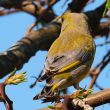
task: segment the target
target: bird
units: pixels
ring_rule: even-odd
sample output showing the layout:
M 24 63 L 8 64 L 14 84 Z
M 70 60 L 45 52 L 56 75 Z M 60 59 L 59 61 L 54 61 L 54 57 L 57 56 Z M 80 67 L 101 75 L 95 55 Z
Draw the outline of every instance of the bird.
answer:
M 75 89 L 79 90 L 80 88 L 79 84 L 81 80 L 82 80 L 87 76 L 93 62 L 95 54 L 95 43 L 93 39 L 93 37 L 90 26 L 89 25 L 87 16 L 83 13 L 77 13 L 67 12 L 62 15 L 61 16 L 60 18 L 62 22 L 61 31 L 59 37 L 54 41 L 49 50 L 47 54 L 47 55 L 44 66 L 42 76 L 41 75 L 39 79 L 38 77 L 38 82 L 46 81 L 46 83 L 44 87 L 40 93 L 36 95 L 33 99 L 36 100 L 47 97 L 52 97 L 58 94 L 59 90 L 60 92 L 61 90 L 71 86 L 74 86 Z

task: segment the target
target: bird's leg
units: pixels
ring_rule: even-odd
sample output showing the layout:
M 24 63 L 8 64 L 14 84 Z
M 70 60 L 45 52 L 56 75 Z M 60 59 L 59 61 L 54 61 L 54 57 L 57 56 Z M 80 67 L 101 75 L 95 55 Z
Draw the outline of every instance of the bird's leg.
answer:
M 83 89 L 78 85 L 80 84 L 75 84 L 73 85 L 75 89 L 79 90 Z

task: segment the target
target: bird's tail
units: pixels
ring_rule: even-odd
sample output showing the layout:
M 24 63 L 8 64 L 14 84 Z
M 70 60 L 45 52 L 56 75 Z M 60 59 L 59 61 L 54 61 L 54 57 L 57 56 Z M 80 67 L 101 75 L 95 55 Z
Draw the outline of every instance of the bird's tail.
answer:
M 53 87 L 51 86 L 45 86 L 41 92 L 42 93 L 37 94 L 33 99 L 33 100 L 37 100 L 42 98 L 51 97 L 55 95 L 54 90 L 53 92 L 51 88 Z
M 41 82 L 50 78 L 51 76 L 52 78 L 53 73 L 48 70 L 43 69 L 45 70 L 42 72 L 42 77 L 41 75 L 38 79 L 38 82 Z
M 48 77 L 48 74 L 45 74 L 39 78 L 38 81 L 38 82 L 42 82 L 44 80 L 48 79 L 49 75 Z
M 38 77 L 34 76 L 31 77 L 36 79 L 35 82 L 30 85 L 30 88 L 36 87 L 34 86 L 37 84 L 38 80 L 42 75 L 43 74 L 43 70 L 41 70 L 40 75 L 39 73 Z

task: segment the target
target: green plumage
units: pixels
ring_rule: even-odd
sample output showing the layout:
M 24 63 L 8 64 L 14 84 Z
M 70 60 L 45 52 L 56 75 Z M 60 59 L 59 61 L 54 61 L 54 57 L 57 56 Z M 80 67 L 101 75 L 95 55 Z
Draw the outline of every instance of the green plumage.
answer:
M 46 60 L 43 75 L 39 78 L 39 82 L 40 81 L 46 80 L 47 83 L 41 93 L 42 94 L 37 95 L 34 99 L 37 99 L 48 96 L 52 96 L 54 95 L 60 90 L 68 87 L 74 85 L 76 89 L 78 89 L 76 85 L 78 85 L 81 80 L 86 76 L 92 64 L 94 58 L 95 50 L 95 45 L 91 35 L 89 26 L 88 25 L 86 16 L 83 14 L 73 13 L 67 12 L 61 16 L 62 21 L 62 25 L 61 32 L 59 36 L 54 42 L 50 48 L 48 52 L 48 54 Z

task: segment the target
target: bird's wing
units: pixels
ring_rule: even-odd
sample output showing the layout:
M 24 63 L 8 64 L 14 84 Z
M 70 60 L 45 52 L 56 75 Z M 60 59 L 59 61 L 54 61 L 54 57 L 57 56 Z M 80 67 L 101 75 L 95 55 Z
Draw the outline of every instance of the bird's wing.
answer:
M 70 68 L 74 68 L 79 65 L 83 63 L 84 62 L 88 61 L 91 55 L 91 52 L 90 51 L 86 49 L 86 50 L 79 48 L 81 49 L 72 52 L 61 55 L 51 58 L 47 58 L 45 66 L 46 69 L 55 74 L 60 73 L 69 69 Z
M 44 69 L 44 74 L 40 77 L 38 81 L 40 81 L 47 80 L 45 81 L 49 82 L 51 78 L 52 77 L 55 75 L 63 73 L 63 72 L 68 70 L 71 69 L 75 69 L 84 63 L 89 61 L 91 57 L 91 53 L 90 51 L 86 49 L 87 50 L 80 49 L 79 50 L 72 52 L 70 53 L 72 54 L 64 54 L 60 56 L 61 55 L 52 58 L 48 57 L 50 58 L 47 57 L 46 62 Z
M 49 50 L 46 60 L 43 74 L 40 79 L 39 81 L 41 81 L 49 78 L 57 74 L 59 74 L 72 68 L 72 69 L 76 68 L 82 64 L 88 61 L 92 58 L 93 55 L 91 55 L 95 52 L 90 52 L 94 50 L 90 47 L 92 46 L 91 42 L 92 42 L 90 38 L 88 37 L 82 37 L 85 35 L 80 35 L 80 34 L 75 37 L 76 36 L 74 32 L 74 37 L 73 35 L 71 38 L 71 36 L 73 33 L 69 33 L 67 38 L 66 36 L 64 39 L 60 39 L 61 37 L 59 38 L 54 42 Z M 69 43 L 67 42 L 69 39 Z

